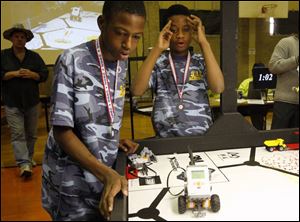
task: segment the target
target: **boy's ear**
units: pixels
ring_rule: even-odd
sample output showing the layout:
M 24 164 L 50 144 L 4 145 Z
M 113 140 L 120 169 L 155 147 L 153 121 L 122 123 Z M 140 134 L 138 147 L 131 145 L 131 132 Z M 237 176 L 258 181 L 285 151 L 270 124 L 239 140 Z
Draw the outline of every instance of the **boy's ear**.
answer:
M 99 28 L 101 31 L 102 32 L 104 24 L 104 19 L 103 15 L 99 15 L 97 19 L 97 23 Z

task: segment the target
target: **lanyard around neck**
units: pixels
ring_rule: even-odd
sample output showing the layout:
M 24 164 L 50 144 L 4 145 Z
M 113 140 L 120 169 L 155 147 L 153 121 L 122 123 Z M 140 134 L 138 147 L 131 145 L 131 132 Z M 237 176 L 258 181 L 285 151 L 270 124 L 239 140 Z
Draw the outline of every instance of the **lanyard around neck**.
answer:
M 99 38 L 96 41 L 96 48 L 98 59 L 99 64 L 100 66 L 100 70 L 102 78 L 103 85 L 104 87 L 105 99 L 107 107 L 107 109 L 109 117 L 109 121 L 111 125 L 112 125 L 114 118 L 115 113 L 114 104 L 112 100 L 112 96 L 110 92 L 110 86 L 108 80 L 107 74 L 103 57 L 100 46 Z M 115 83 L 114 98 L 115 98 L 116 93 L 117 89 L 117 85 L 118 73 L 120 70 L 119 65 L 119 61 L 118 59 L 117 63 L 115 79 Z
M 178 79 L 176 73 L 175 66 L 173 60 L 171 56 L 171 53 L 169 53 L 169 59 L 172 73 L 176 86 L 178 93 L 179 98 L 182 99 L 183 95 L 184 86 L 186 81 L 187 76 L 189 68 L 191 56 L 190 57 L 190 53 L 188 50 L 188 53 L 185 69 L 184 73 L 183 84 L 181 89 L 179 89 L 178 83 Z

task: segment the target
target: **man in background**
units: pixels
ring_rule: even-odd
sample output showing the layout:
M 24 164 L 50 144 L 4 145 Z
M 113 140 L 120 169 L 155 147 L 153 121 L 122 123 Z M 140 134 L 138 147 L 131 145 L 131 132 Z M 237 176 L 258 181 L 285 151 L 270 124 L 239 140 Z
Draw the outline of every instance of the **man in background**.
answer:
M 1 51 L 1 86 L 2 100 L 4 104 L 7 121 L 11 130 L 11 140 L 17 165 L 20 167 L 20 177 L 30 177 L 32 174 L 32 166 L 35 165 L 33 159 L 34 151 L 34 147 L 37 137 L 38 112 L 39 94 L 39 89 L 38 84 L 46 80 L 48 76 L 48 70 L 42 58 L 35 52 L 26 49 L 25 44 L 31 40 L 34 37 L 32 32 L 24 28 L 22 24 L 18 24 L 2 33 L 4 38 L 12 42 L 12 47 Z
M 286 37 L 280 40 L 275 47 L 273 53 L 269 62 L 269 69 L 272 73 L 277 75 L 277 84 L 274 97 L 273 119 L 271 129 L 290 128 L 299 127 L 299 91 L 293 90 L 297 87 L 299 87 L 299 75 L 297 69 L 299 66 L 299 41 L 298 34 L 296 34 Z

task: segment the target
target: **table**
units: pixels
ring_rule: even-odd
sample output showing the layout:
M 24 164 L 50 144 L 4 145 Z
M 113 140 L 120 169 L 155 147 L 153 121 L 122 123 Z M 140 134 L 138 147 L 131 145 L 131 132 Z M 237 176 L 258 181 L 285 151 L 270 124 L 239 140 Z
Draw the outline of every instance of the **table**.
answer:
M 267 115 L 268 113 L 269 112 L 273 110 L 273 106 L 274 102 L 273 100 L 269 100 L 265 101 L 261 99 L 237 99 L 237 111 L 243 115 L 244 116 L 250 116 L 254 126 L 262 130 L 266 130 Z M 220 101 L 219 99 L 212 99 L 211 97 L 210 102 L 212 111 L 214 119 L 217 119 L 220 115 L 221 114 Z M 252 120 L 252 116 L 255 116 Z M 256 119 L 259 118 L 259 120 Z
M 172 169 L 170 162 L 168 158 L 175 155 L 157 155 L 158 161 L 150 166 L 157 174 L 161 179 L 161 183 L 153 185 L 139 185 L 139 179 L 132 179 L 128 181 L 129 192 L 128 201 L 128 220 L 141 220 L 145 219 L 162 220 L 226 220 L 230 221 L 239 220 L 299 220 L 299 150 L 295 150 L 282 152 L 269 152 L 263 147 L 256 147 L 254 148 L 246 148 L 193 153 L 200 156 L 205 162 L 199 164 L 207 164 L 210 168 L 215 170 L 212 174 L 212 186 L 213 194 L 218 194 L 220 198 L 221 208 L 219 212 L 215 213 L 205 209 L 206 215 L 202 218 L 196 217 L 191 210 L 187 210 L 184 214 L 178 214 L 178 197 L 171 196 L 166 185 L 167 175 Z M 170 189 L 174 195 L 184 188 L 184 181 L 175 178 L 183 171 L 178 169 L 177 173 L 174 171 L 170 176 Z M 175 154 L 180 166 L 184 168 L 189 164 L 189 160 L 188 153 Z M 147 176 L 155 175 L 151 170 Z
M 147 185 L 140 185 L 138 181 L 129 181 L 129 198 L 118 196 L 115 200 L 114 210 L 112 216 L 112 220 L 143 220 L 147 219 L 154 220 L 298 220 L 299 216 L 299 150 L 278 152 L 280 151 L 268 152 L 262 145 L 265 139 L 284 138 L 286 143 L 299 143 L 298 128 L 292 129 L 272 130 L 268 131 L 236 130 L 227 129 L 223 132 L 211 135 L 200 136 L 139 140 L 140 146 L 147 146 L 156 154 L 158 161 L 150 166 L 160 176 L 161 184 Z M 207 210 L 204 218 L 195 217 L 189 209 L 183 214 L 178 214 L 177 203 L 177 198 L 169 194 L 166 184 L 166 177 L 172 168 L 168 158 L 175 155 L 181 167 L 185 168 L 188 163 L 187 147 L 191 148 L 195 155 L 200 155 L 207 165 L 215 170 L 212 176 L 212 188 L 214 193 L 220 195 L 221 209 L 216 214 Z M 183 188 L 184 182 L 177 179 L 175 175 L 170 176 L 171 191 L 175 193 Z M 116 168 L 119 173 L 124 174 L 127 163 L 125 154 L 120 153 L 118 157 Z

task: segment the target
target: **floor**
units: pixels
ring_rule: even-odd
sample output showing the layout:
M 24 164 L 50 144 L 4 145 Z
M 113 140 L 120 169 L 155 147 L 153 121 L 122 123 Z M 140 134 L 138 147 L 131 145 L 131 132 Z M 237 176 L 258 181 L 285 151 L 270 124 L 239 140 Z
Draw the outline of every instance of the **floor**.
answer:
M 38 139 L 36 143 L 34 159 L 38 164 L 33 170 L 33 174 L 32 178 L 25 180 L 19 177 L 19 169 L 15 165 L 15 161 L 10 142 L 10 134 L 8 124 L 1 124 L 1 221 L 48 221 L 52 219 L 50 217 L 41 205 L 41 164 L 43 156 L 44 148 L 48 133 L 47 133 L 45 121 L 44 111 L 41 107 L 38 129 Z M 138 114 L 134 114 L 134 124 L 135 132 L 134 130 L 135 139 L 140 139 L 154 136 L 154 132 L 152 128 L 150 117 Z M 123 122 L 121 130 L 121 138 L 131 138 L 131 131 L 129 105 L 126 105 L 125 108 Z
M 41 166 L 38 166 L 33 169 L 33 174 L 31 179 L 24 180 L 19 177 L 19 170 L 17 167 L 5 168 L 1 168 L 1 221 L 47 221 L 51 220 L 50 216 L 43 209 L 41 205 Z
M 37 141 L 34 159 L 39 164 L 33 170 L 33 174 L 32 178 L 26 180 L 19 178 L 19 169 L 15 166 L 15 162 L 10 142 L 10 135 L 9 128 L 6 124 L 1 124 L 1 221 L 46 221 L 51 219 L 45 210 L 44 211 L 41 205 L 41 167 L 40 165 L 42 161 L 45 143 L 47 138 L 47 133 L 45 121 L 44 111 L 41 107 L 38 129 L 38 139 Z M 134 113 L 134 129 L 135 139 L 140 139 L 154 136 L 154 132 L 152 128 L 151 120 L 149 116 L 142 115 Z M 131 138 L 130 111 L 127 103 L 125 107 L 123 122 L 121 130 L 121 138 Z M 268 114 L 267 129 L 269 129 L 270 125 L 271 114 Z M 249 121 L 249 118 L 245 118 Z

